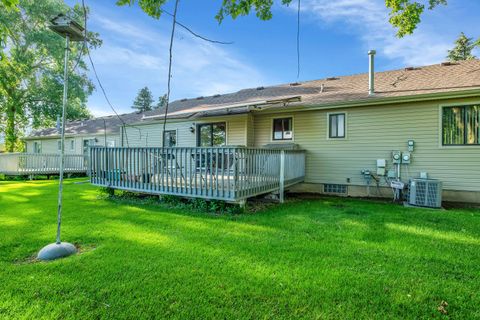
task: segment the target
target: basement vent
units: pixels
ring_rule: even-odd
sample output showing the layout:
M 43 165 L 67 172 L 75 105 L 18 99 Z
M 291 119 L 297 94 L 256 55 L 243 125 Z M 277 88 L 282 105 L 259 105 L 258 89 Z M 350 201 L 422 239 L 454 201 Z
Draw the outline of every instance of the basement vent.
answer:
M 347 185 L 333 184 L 324 184 L 324 193 L 336 194 L 340 194 L 344 195 L 347 194 Z

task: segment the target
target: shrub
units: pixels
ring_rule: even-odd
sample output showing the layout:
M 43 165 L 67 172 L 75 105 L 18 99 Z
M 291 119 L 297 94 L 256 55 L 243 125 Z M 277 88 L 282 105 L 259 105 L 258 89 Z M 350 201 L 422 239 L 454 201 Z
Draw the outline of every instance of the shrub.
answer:
M 115 196 L 115 189 L 107 187 L 103 187 L 99 189 L 99 191 L 100 195 L 106 197 L 111 197 Z

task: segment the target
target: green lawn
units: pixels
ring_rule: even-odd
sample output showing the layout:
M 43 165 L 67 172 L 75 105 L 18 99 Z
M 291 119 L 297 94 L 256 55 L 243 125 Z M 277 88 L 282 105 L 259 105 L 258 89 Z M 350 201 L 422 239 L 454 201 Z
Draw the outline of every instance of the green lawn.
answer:
M 136 204 L 99 198 L 98 189 L 87 184 L 78 184 L 68 181 L 65 190 L 63 238 L 81 245 L 84 250 L 81 254 L 50 263 L 32 261 L 31 257 L 44 245 L 53 241 L 55 235 L 56 181 L 36 181 L 32 182 L 0 182 L 0 318 L 11 319 L 75 319 L 124 318 L 230 319 L 419 318 L 446 318 L 463 319 L 480 318 L 480 211 L 471 209 L 440 211 L 405 208 L 390 204 L 344 199 L 296 200 L 252 214 L 216 216 L 208 214 L 184 212 L 156 205 Z M 438 310 L 443 301 L 444 306 L 442 312 Z

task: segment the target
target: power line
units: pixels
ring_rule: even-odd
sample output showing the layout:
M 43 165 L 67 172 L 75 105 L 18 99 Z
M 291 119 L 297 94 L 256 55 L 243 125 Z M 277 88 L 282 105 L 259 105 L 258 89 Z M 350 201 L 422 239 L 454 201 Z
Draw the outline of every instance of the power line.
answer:
M 228 45 L 235 43 L 233 42 L 227 42 L 215 40 L 210 39 L 203 36 L 195 32 L 190 28 L 183 24 L 179 22 L 174 19 L 176 24 L 183 28 L 194 36 L 208 42 L 219 44 Z M 162 12 L 168 15 L 173 18 L 174 16 L 175 15 L 165 10 L 161 9 L 161 13 Z
M 124 127 L 128 126 L 125 122 L 120 116 L 115 109 L 111 103 L 101 82 L 98 76 L 95 66 L 91 57 L 89 50 L 87 46 L 87 53 L 93 72 L 105 99 L 107 103 L 118 119 L 120 120 Z M 124 130 L 126 141 L 127 147 L 129 147 L 129 144 L 128 137 L 126 129 Z M 140 130 L 139 128 L 136 129 Z
M 170 97 L 171 85 L 171 76 L 173 53 L 172 54 L 173 46 L 173 41 L 176 25 L 180 26 L 196 37 L 208 42 L 220 44 L 231 44 L 234 42 L 225 42 L 209 39 L 195 32 L 185 25 L 177 21 L 176 17 L 179 0 L 176 0 L 175 9 L 173 14 L 162 9 L 162 11 L 173 18 L 173 24 L 170 44 L 169 53 L 169 70 L 167 86 L 167 100 L 165 110 L 165 115 L 163 127 L 163 132 L 165 131 L 167 114 L 168 114 L 168 109 Z M 84 16 L 84 33 L 85 31 L 84 44 L 82 47 L 82 51 L 86 49 L 86 51 L 96 79 L 107 103 L 116 116 L 121 122 L 123 124 L 127 147 L 129 147 L 129 143 L 126 128 L 128 126 L 136 128 L 125 123 L 125 122 L 116 111 L 109 99 L 97 73 L 96 69 L 87 44 L 87 14 L 85 2 L 86 1 L 82 0 L 82 5 Z M 82 56 L 80 55 L 74 68 L 76 68 Z M 139 127 L 137 130 L 141 131 Z
M 167 89 L 167 93 L 165 111 L 163 127 L 162 136 L 162 149 L 165 145 L 165 141 L 164 141 L 166 125 L 170 97 L 171 87 L 171 76 L 172 70 L 173 48 L 173 44 L 175 32 L 175 28 L 177 23 L 176 18 L 179 1 L 180 0 L 176 0 L 175 5 L 174 12 L 172 16 L 173 17 L 172 30 L 170 39 L 169 52 L 169 63 L 168 74 Z
M 125 127 L 127 126 L 127 125 L 123 119 L 122 119 L 113 106 L 108 97 L 101 81 L 96 70 L 96 68 L 90 53 L 88 46 L 85 46 L 88 58 L 92 67 L 92 71 L 93 71 L 100 88 L 107 103 L 116 116 L 120 121 L 124 127 L 123 131 L 125 136 L 127 147 L 129 147 L 129 144 L 127 132 Z M 85 31 L 84 29 L 85 35 L 84 39 L 86 43 L 86 41 L 87 27 L 86 29 L 87 24 L 86 23 L 87 19 L 86 8 L 84 0 L 82 0 L 82 4 L 84 15 L 85 22 L 84 27 L 85 25 Z M 136 129 L 140 130 L 139 128 Z
M 73 68 L 72 71 L 76 70 L 76 69 L 80 62 L 83 56 L 83 53 L 86 47 L 87 43 L 87 14 L 85 5 L 84 0 L 82 0 L 82 4 L 84 21 L 84 37 L 82 47 L 79 53 Z

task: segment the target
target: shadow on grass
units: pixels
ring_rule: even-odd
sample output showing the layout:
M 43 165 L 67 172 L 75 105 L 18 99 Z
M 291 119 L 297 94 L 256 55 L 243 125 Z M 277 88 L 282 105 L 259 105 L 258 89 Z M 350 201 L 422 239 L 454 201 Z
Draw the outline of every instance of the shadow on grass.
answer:
M 382 203 L 333 198 L 293 202 L 251 215 L 217 216 L 171 210 L 156 205 L 128 204 L 97 199 L 97 189 L 90 186 L 68 184 L 65 189 L 64 235 L 71 241 L 98 245 L 95 251 L 51 263 L 28 265 L 10 264 L 17 256 L 30 254 L 53 237 L 55 228 L 56 187 L 47 183 L 36 191 L 30 191 L 31 185 L 12 188 L 14 193 L 29 193 L 27 202 L 20 201 L 0 214 L 6 223 L 0 224 L 0 260 L 9 276 L 6 286 L 13 304 L 7 310 L 15 310 L 14 302 L 36 315 L 35 308 L 48 304 L 54 313 L 89 317 L 141 315 L 145 317 L 174 315 L 179 318 L 205 318 L 372 317 L 411 317 L 438 314 L 436 307 L 441 300 L 449 300 L 451 312 L 460 318 L 469 314 L 480 301 L 469 293 L 479 291 L 478 267 L 479 213 L 467 211 L 436 211 L 404 208 Z M 67 306 L 53 307 L 55 301 L 74 301 Z M 42 284 L 51 282 L 51 288 Z M 34 280 L 24 275 L 34 275 Z

